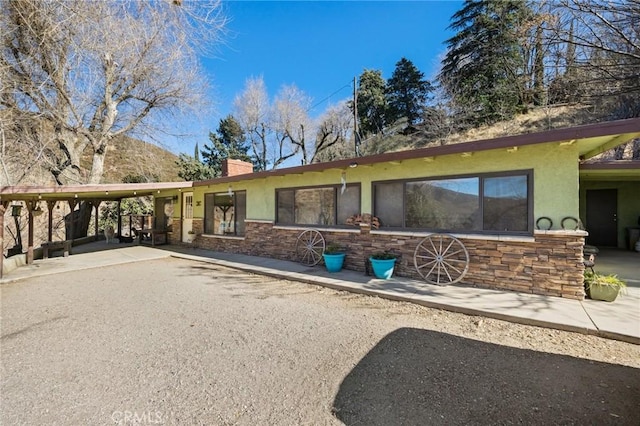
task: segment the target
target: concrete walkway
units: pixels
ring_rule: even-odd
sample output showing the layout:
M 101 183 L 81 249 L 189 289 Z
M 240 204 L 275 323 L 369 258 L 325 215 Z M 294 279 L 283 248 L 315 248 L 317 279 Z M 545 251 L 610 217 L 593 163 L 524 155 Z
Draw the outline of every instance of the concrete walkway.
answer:
M 552 297 L 455 285 L 442 287 L 428 284 L 422 281 L 398 277 L 387 280 L 376 279 L 359 272 L 344 270 L 338 273 L 329 274 L 323 266 L 309 267 L 293 262 L 250 256 L 173 246 L 152 247 L 132 245 L 122 245 L 104 251 L 80 253 L 74 247 L 74 254 L 67 258 L 60 257 L 34 261 L 33 265 L 21 267 L 5 275 L 0 284 L 12 282 L 32 277 L 83 269 L 156 259 L 172 256 L 180 258 L 213 263 L 249 272 L 318 285 L 353 292 L 383 297 L 466 314 L 484 316 L 514 322 L 589 334 L 640 344 L 640 287 L 635 285 L 640 274 L 634 267 L 624 272 L 631 275 L 631 285 L 612 303 L 590 300 L 579 301 Z

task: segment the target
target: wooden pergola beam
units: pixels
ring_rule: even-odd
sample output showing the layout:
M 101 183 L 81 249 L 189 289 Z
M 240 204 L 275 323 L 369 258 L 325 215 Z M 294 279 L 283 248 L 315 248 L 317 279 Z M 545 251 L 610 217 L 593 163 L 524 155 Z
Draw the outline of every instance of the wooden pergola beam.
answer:
M 6 200 L 2 200 L 0 203 L 0 280 L 3 276 L 3 270 L 4 248 L 4 217 L 5 213 L 10 201 Z

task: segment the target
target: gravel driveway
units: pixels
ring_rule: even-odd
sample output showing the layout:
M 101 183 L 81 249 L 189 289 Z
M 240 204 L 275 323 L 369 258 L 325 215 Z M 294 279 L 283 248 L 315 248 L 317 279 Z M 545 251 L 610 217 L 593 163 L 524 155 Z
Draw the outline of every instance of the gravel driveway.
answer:
M 32 424 L 94 425 L 99 424 L 307 425 L 480 424 L 640 424 L 640 349 L 636 345 L 594 337 L 474 317 L 244 273 L 209 264 L 176 259 L 169 259 L 59 274 L 1 286 L 1 425 Z

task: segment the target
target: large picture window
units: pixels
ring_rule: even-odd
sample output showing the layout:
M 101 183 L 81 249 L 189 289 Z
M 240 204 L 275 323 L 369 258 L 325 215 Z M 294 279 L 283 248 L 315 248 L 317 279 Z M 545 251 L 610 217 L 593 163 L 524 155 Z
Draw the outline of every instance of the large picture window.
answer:
M 347 218 L 360 212 L 360 185 L 347 185 L 343 191 L 341 186 L 325 186 L 321 187 L 281 189 L 276 191 L 276 220 L 277 224 L 332 226 L 345 224 Z
M 532 204 L 531 171 L 500 174 L 442 178 L 374 183 L 374 215 L 378 217 L 384 227 L 419 229 L 438 231 L 473 232 L 532 233 L 532 222 L 531 218 Z
M 231 194 L 227 193 L 213 193 L 205 194 L 205 217 L 204 230 L 205 234 L 214 235 L 244 236 L 245 232 L 246 206 L 246 191 L 236 191 Z

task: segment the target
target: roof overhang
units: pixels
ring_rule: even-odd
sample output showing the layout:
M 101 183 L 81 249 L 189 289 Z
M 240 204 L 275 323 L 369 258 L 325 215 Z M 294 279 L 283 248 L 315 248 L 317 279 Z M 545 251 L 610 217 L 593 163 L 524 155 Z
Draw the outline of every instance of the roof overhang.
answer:
M 483 140 L 380 154 L 334 161 L 219 178 L 196 182 L 174 182 L 127 184 L 113 184 L 58 186 L 13 186 L 0 188 L 0 201 L 27 200 L 68 200 L 76 198 L 87 200 L 114 200 L 142 196 L 154 195 L 164 190 L 176 190 L 209 185 L 312 172 L 320 172 L 332 169 L 344 169 L 358 165 L 368 165 L 414 159 L 502 149 L 510 150 L 522 146 L 541 144 L 555 144 L 559 147 L 576 144 L 580 159 L 587 159 L 607 150 L 640 137 L 640 118 L 629 119 L 540 132 Z M 583 163 L 579 176 L 589 178 L 598 174 L 613 176 L 617 173 L 618 178 L 637 179 L 637 166 L 619 167 L 615 172 L 605 166 L 600 169 Z
M 388 162 L 396 162 L 404 160 L 475 152 L 500 149 L 512 149 L 523 146 L 548 143 L 556 143 L 558 147 L 576 144 L 580 160 L 588 159 L 605 151 L 640 137 L 640 118 L 628 119 L 554 130 L 461 143 L 410 150 L 387 153 L 314 164 L 219 178 L 203 181 L 194 182 L 194 186 L 199 186 L 265 178 L 272 176 L 280 176 L 310 172 L 319 172 L 330 169 L 344 169 L 356 165 L 367 165 Z
M 74 199 L 108 201 L 144 196 L 156 195 L 163 190 L 170 190 L 192 188 L 193 182 L 161 182 L 158 183 L 101 184 L 91 185 L 49 186 L 12 186 L 0 188 L 0 201 L 12 201 L 43 200 L 60 201 Z
M 580 164 L 579 173 L 580 179 L 586 181 L 635 181 L 640 182 L 640 160 L 615 160 L 613 161 L 586 163 Z

